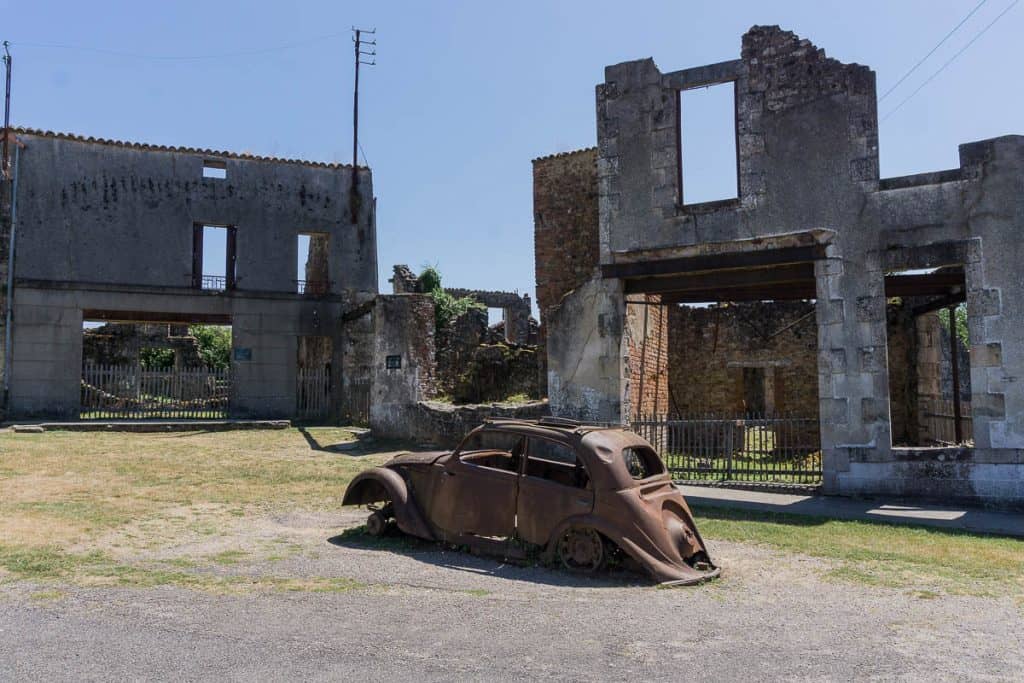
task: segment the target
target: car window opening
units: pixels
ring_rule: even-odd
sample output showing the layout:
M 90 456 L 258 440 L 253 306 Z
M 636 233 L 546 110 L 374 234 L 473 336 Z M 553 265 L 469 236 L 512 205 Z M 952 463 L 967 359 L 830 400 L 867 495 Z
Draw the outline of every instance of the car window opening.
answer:
M 504 432 L 484 430 L 470 436 L 460 449 L 459 458 L 461 462 L 477 466 L 500 470 L 514 473 L 518 472 L 520 460 L 525 449 L 525 438 L 520 435 Z
M 660 460 L 651 448 L 644 447 L 628 447 L 623 449 L 622 456 L 631 477 L 635 480 L 642 480 L 663 473 L 664 469 Z
M 589 483 L 589 477 L 583 464 L 578 460 L 574 451 L 565 445 L 543 439 L 531 438 L 528 445 L 525 475 L 531 477 L 547 480 L 565 486 L 579 488 L 586 488 Z

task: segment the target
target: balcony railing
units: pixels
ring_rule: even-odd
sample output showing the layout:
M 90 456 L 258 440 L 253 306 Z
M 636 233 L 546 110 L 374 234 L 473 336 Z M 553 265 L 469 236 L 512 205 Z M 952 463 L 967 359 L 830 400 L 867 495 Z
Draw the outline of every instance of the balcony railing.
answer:
M 227 279 L 225 276 L 211 275 L 202 275 L 201 288 L 205 290 L 213 290 L 222 291 L 227 289 Z

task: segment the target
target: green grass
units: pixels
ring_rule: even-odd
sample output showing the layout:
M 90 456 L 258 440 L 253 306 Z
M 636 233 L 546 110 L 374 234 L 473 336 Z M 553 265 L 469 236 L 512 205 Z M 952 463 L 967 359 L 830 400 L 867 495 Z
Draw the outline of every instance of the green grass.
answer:
M 761 513 L 699 506 L 693 508 L 700 531 L 705 538 L 767 545 L 782 551 L 832 560 L 834 565 L 825 573 L 829 578 L 881 586 L 984 596 L 1010 596 L 1018 600 L 1024 599 L 1024 539 L 980 535 L 952 530 L 857 521 L 845 521 L 772 513 Z

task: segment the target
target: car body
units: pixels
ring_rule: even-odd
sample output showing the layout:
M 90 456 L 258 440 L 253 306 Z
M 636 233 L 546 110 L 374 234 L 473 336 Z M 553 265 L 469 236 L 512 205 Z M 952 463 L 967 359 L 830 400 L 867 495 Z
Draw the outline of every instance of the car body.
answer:
M 614 554 L 625 553 L 662 584 L 679 585 L 698 583 L 717 576 L 720 570 L 710 559 L 687 504 L 658 455 L 647 441 L 627 429 L 590 426 L 557 418 L 534 420 L 492 420 L 471 431 L 453 451 L 400 454 L 384 465 L 361 473 L 348 485 L 343 505 L 365 505 L 373 509 L 366 527 L 371 534 L 382 534 L 392 523 L 406 534 L 512 557 L 525 557 L 535 548 L 544 560 L 557 560 L 571 570 L 596 571 Z

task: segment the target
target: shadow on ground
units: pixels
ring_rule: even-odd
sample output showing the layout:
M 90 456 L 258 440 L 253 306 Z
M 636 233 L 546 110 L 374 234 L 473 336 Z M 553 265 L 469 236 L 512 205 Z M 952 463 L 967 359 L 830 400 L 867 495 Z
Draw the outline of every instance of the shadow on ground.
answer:
M 297 429 L 312 450 L 319 452 L 333 453 L 354 456 L 361 456 L 399 451 L 419 452 L 430 449 L 402 440 L 375 439 L 368 431 L 353 432 L 356 438 L 352 441 L 345 441 L 334 443 L 322 443 L 306 426 L 298 426 Z M 338 429 L 346 429 L 342 427 Z
M 523 581 L 537 584 L 564 587 L 607 588 L 640 587 L 652 587 L 657 584 L 644 575 L 616 567 L 594 575 L 574 574 L 554 566 L 546 566 L 536 561 L 519 562 L 482 555 L 478 555 L 440 543 L 427 541 L 395 532 L 379 537 L 371 536 L 365 532 L 364 526 L 347 529 L 339 535 L 327 539 L 328 543 L 339 547 L 392 553 L 441 568 L 515 581 Z

